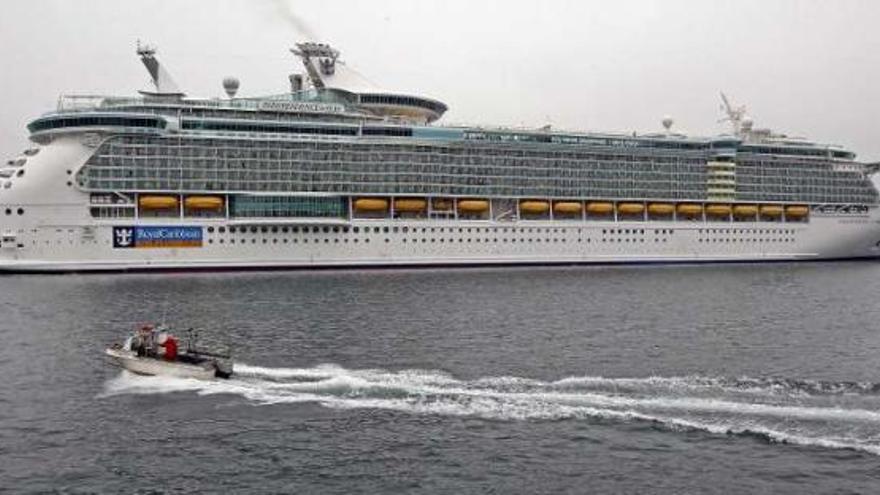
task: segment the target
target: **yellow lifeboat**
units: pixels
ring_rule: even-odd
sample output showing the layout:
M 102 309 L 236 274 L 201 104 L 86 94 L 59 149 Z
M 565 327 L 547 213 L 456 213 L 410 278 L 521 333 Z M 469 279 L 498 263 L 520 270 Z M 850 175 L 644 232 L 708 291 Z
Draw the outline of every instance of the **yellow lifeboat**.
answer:
M 639 203 L 619 203 L 617 206 L 617 210 L 619 214 L 629 215 L 642 214 L 645 208 L 643 204 Z
M 379 198 L 359 198 L 354 201 L 354 210 L 361 212 L 383 212 L 388 210 L 389 203 L 387 199 Z
M 396 212 L 415 213 L 424 211 L 427 207 L 427 200 L 416 198 L 401 198 L 399 199 L 395 199 L 393 204 Z
M 809 208 L 807 206 L 797 205 L 793 205 L 785 207 L 785 211 L 786 217 L 791 218 L 795 218 L 799 219 L 807 216 L 809 212 Z
M 519 203 L 521 213 L 530 214 L 543 214 L 549 212 L 550 208 L 550 204 L 546 201 L 530 200 L 522 201 Z
M 725 217 L 730 215 L 732 210 L 730 205 L 720 204 L 712 204 L 705 207 L 706 215 L 717 217 Z
M 680 215 L 691 218 L 701 216 L 703 212 L 703 207 L 698 204 L 693 204 L 685 203 L 677 205 L 677 213 Z
M 764 205 L 760 207 L 760 211 L 761 215 L 766 217 L 777 218 L 782 216 L 783 212 L 783 207 L 774 205 Z
M 224 202 L 223 198 L 216 196 L 189 196 L 184 199 L 184 205 L 187 210 L 218 210 L 223 208 Z
M 472 214 L 479 213 L 483 213 L 489 209 L 489 203 L 487 200 L 470 199 L 466 200 L 458 200 L 458 211 L 461 213 Z
M 138 202 L 139 206 L 143 209 L 149 210 L 158 209 L 170 209 L 178 207 L 178 198 L 175 196 L 161 196 L 148 195 L 144 196 L 140 196 Z
M 674 205 L 667 203 L 652 203 L 648 205 L 648 210 L 649 214 L 653 215 L 662 216 L 671 215 L 675 210 Z
M 434 198 L 431 204 L 433 210 L 442 211 L 450 211 L 453 207 L 453 203 L 451 199 L 441 198 Z
M 733 208 L 733 215 L 739 218 L 744 218 L 755 217 L 758 212 L 758 207 L 754 205 L 735 205 Z
M 608 202 L 588 202 L 586 208 L 588 213 L 594 215 L 607 215 L 612 213 L 614 207 L 612 203 Z
M 583 205 L 579 202 L 556 202 L 553 206 L 554 213 L 562 215 L 566 215 L 581 214 L 583 209 Z

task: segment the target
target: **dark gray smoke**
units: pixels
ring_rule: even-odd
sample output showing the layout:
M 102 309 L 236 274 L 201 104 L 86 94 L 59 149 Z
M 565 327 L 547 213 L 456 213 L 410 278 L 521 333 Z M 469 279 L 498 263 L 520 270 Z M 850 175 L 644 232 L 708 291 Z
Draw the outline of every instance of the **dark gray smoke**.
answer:
M 305 20 L 298 16 L 295 12 L 294 2 L 290 0 L 271 0 L 278 17 L 286 21 L 296 31 L 307 39 L 302 41 L 318 41 L 319 39 L 316 33 Z

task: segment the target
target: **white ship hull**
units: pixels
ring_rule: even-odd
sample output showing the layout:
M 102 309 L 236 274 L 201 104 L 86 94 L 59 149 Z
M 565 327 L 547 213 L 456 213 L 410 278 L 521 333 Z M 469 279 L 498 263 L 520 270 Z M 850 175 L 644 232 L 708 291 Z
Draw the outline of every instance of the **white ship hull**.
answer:
M 445 265 L 666 263 L 796 261 L 874 258 L 880 256 L 880 209 L 873 207 L 863 212 L 834 215 L 812 212 L 806 221 L 783 222 L 749 221 L 649 221 L 627 222 L 584 220 L 500 221 L 387 219 L 323 222 L 262 219 L 251 223 L 226 219 L 188 218 L 140 218 L 96 219 L 89 214 L 89 195 L 69 184 L 70 176 L 93 151 L 73 138 L 57 139 L 29 162 L 26 176 L 17 179 L 13 187 L 0 192 L 0 225 L 0 271 L 41 272 L 171 269 L 215 269 L 357 267 Z M 114 228 L 186 226 L 200 230 L 200 239 L 191 247 L 155 247 L 121 248 L 114 241 Z
M 815 217 L 805 224 L 718 222 L 709 223 L 659 222 L 426 222 L 377 221 L 354 223 L 348 232 L 297 232 L 263 232 L 239 234 L 217 233 L 223 222 L 183 222 L 187 226 L 200 226 L 205 232 L 201 247 L 120 249 L 113 247 L 113 225 L 92 224 L 71 228 L 44 226 L 32 230 L 23 248 L 3 249 L 0 258 L 0 271 L 102 271 L 106 270 L 291 268 L 467 265 L 666 263 L 791 261 L 873 258 L 879 256 L 880 227 L 875 214 L 856 220 Z M 174 225 L 173 221 L 160 223 L 164 226 Z M 207 233 L 209 225 L 215 233 Z

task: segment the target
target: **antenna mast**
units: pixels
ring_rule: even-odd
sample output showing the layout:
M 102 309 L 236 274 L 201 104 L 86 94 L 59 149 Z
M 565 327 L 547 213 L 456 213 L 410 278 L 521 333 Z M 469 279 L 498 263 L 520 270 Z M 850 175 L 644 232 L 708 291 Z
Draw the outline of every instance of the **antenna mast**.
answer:
M 733 131 L 736 136 L 741 137 L 743 133 L 743 124 L 746 119 L 747 110 L 746 106 L 735 107 L 730 101 L 723 91 L 721 94 L 722 104 L 721 109 L 727 116 L 719 122 L 728 122 L 731 124 Z

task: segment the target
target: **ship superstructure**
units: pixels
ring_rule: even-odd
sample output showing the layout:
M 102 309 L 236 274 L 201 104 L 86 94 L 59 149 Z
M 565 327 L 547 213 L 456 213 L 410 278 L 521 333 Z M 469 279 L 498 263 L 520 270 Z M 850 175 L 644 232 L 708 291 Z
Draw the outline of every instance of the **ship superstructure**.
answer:
M 232 77 L 223 81 L 228 99 L 188 99 L 157 59 L 155 48 L 137 46 L 155 87 L 135 97 L 62 96 L 57 108 L 28 124 L 34 146 L 0 169 L 0 270 L 37 271 L 263 267 L 381 266 L 482 264 L 740 261 L 864 258 L 880 256 L 879 196 L 868 175 L 877 167 L 857 161 L 852 151 L 754 128 L 744 109 L 723 101 L 734 132 L 716 137 L 690 137 L 673 132 L 671 119 L 665 119 L 662 133 L 636 135 L 437 125 L 448 106 L 435 99 L 383 90 L 343 63 L 338 50 L 320 43 L 300 43 L 291 51 L 300 59 L 305 73 L 290 75 L 290 92 L 258 98 L 236 97 L 240 83 Z

